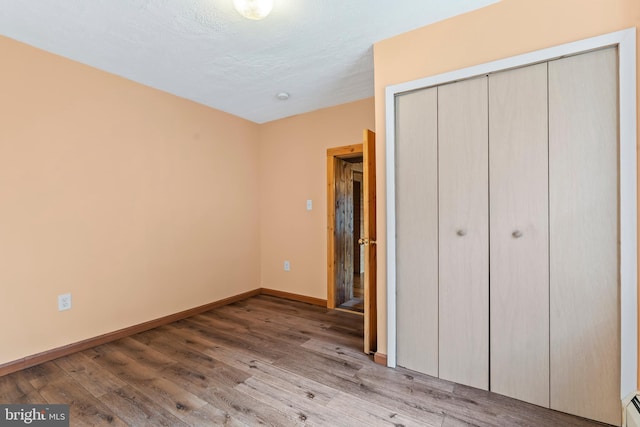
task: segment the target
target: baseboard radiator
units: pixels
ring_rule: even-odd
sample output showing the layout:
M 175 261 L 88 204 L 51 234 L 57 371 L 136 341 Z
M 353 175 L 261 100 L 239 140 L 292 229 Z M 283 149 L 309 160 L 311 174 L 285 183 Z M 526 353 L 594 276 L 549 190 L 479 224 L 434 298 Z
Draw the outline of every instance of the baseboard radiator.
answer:
M 625 400 L 624 410 L 623 415 L 623 427 L 640 427 L 640 394 L 636 394 L 636 395 L 632 397 Z

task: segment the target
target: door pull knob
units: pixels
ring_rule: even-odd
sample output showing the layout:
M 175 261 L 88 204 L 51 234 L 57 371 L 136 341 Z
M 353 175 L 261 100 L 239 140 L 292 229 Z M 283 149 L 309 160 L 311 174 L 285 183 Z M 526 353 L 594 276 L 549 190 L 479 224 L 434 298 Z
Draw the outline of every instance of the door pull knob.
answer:
M 456 234 L 461 237 L 466 235 L 466 230 L 462 229 L 458 229 L 460 230 L 457 230 Z
M 369 245 L 369 244 L 373 245 L 377 244 L 377 242 L 368 238 L 362 238 L 358 239 L 358 244 L 361 245 Z
M 516 230 L 512 232 L 512 236 L 515 238 L 519 238 L 522 237 L 523 233 L 521 231 L 517 230 Z

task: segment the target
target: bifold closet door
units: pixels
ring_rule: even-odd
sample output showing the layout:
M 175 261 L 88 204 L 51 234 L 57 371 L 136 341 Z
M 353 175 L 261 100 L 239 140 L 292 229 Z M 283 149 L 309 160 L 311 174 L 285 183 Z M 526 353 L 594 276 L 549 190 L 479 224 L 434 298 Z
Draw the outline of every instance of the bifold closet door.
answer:
M 548 156 L 547 63 L 491 74 L 489 80 L 489 99 L 490 245 L 490 353 L 491 391 L 543 406 L 549 407 L 549 297 Z
M 438 87 L 439 217 L 439 366 L 440 378 L 488 390 L 489 372 L 489 317 L 488 282 L 489 278 L 488 205 L 488 113 L 487 77 L 482 77 L 445 85 Z
M 433 88 L 402 95 L 396 99 L 396 221 L 397 311 L 397 365 L 438 377 L 438 225 L 437 104 L 437 89 Z
M 619 228 L 618 219 L 617 50 L 611 48 L 549 62 L 550 238 L 550 349 L 550 404 L 554 409 L 617 425 L 621 423 L 620 390 L 619 268 L 618 247 Z

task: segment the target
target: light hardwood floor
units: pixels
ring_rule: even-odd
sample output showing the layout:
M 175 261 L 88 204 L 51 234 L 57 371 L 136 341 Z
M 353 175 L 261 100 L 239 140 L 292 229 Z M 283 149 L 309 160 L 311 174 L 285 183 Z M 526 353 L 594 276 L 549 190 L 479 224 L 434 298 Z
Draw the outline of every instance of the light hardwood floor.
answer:
M 390 369 L 377 365 L 361 352 L 363 332 L 363 316 L 266 296 L 258 296 L 199 315 L 12 374 L 0 378 L 0 403 L 66 403 L 71 404 L 71 426 L 183 426 L 254 425 L 389 426 L 594 426 L 599 424 L 487 392 L 455 384 L 400 368 Z

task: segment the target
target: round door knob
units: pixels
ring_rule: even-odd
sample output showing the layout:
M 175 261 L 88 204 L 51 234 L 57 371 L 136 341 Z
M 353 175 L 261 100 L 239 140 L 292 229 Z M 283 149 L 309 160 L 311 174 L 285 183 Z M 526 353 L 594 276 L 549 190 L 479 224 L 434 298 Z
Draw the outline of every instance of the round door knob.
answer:
M 466 235 L 466 230 L 462 229 L 458 229 L 460 230 L 457 230 L 456 234 L 461 237 Z
M 519 238 L 522 237 L 523 233 L 521 231 L 517 230 L 516 230 L 512 232 L 512 236 L 515 238 Z

